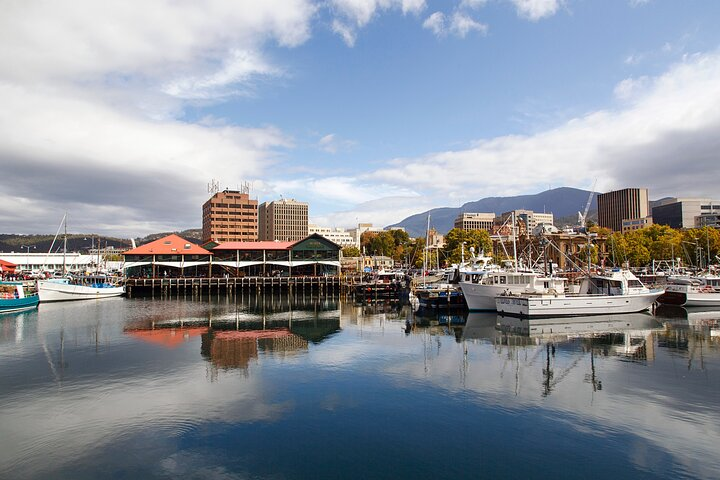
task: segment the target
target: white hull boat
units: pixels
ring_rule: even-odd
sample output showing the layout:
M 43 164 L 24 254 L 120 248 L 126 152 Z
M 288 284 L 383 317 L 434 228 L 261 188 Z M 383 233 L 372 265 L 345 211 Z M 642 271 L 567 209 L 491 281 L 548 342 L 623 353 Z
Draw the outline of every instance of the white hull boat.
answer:
M 38 290 L 40 302 L 46 302 L 95 299 L 110 297 L 120 296 L 125 293 L 125 287 L 109 284 L 93 284 L 87 285 L 79 284 L 75 284 L 63 279 L 64 280 L 38 280 Z
M 460 286 L 469 309 L 473 311 L 493 311 L 497 310 L 495 298 L 501 295 L 544 294 L 555 294 L 565 292 L 565 279 L 554 277 L 544 277 L 532 272 L 495 271 L 497 272 L 463 272 Z
M 595 275 L 587 277 L 583 280 L 578 293 L 570 294 L 515 294 L 509 293 L 500 295 L 495 298 L 497 311 L 503 314 L 530 318 L 537 317 L 577 317 L 595 315 L 635 313 L 645 311 L 663 294 L 663 290 L 651 290 L 646 287 L 629 271 L 615 270 L 608 275 Z
M 670 279 L 671 283 L 667 285 L 665 292 L 657 301 L 662 304 L 689 307 L 720 307 L 720 277 L 714 275 L 710 276 L 688 277 L 676 277 Z
M 507 295 L 498 296 L 496 300 L 496 307 L 499 313 L 504 314 L 523 317 L 556 317 L 600 315 L 634 313 L 641 312 L 647 310 L 663 292 L 655 292 L 621 295 L 587 295 L 583 294 L 533 295 L 521 295 L 517 296 Z

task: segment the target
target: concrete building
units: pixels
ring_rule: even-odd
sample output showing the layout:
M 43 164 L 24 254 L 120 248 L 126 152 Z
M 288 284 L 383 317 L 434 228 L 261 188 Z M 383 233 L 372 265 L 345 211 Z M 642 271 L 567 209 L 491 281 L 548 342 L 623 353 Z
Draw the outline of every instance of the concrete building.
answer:
M 356 246 L 356 242 L 352 235 L 348 231 L 341 228 L 336 228 L 322 227 L 312 224 L 308 224 L 308 235 L 318 234 L 336 244 L 342 247 Z
M 491 232 L 495 221 L 495 213 L 460 213 L 454 222 L 454 228 L 465 231 L 476 230 L 485 230 Z
M 361 242 L 361 238 L 362 234 L 369 231 L 372 232 L 381 232 L 384 230 L 380 227 L 374 227 L 372 223 L 359 223 L 357 228 L 347 230 L 348 234 L 354 239 L 356 248 L 360 248 Z
M 622 219 L 622 233 L 628 233 L 626 232 L 642 229 L 647 227 L 653 224 L 653 217 L 642 217 L 644 218 Z
M 498 222 L 502 225 L 507 221 L 510 226 L 509 219 L 515 213 L 516 223 L 519 228 L 518 235 L 526 235 L 535 230 L 536 227 L 541 224 L 551 226 L 554 222 L 554 217 L 552 213 L 540 213 L 528 210 L 520 209 L 502 213 Z M 498 230 L 497 225 L 493 230 L 497 232 Z
M 637 219 L 646 217 L 650 215 L 648 189 L 646 188 L 627 188 L 621 190 L 613 191 L 598 195 L 597 201 L 598 207 L 598 222 L 599 226 L 611 229 L 616 232 L 622 232 L 622 223 L 624 219 Z
M 258 201 L 249 198 L 249 188 L 242 191 L 224 189 L 224 191 L 215 193 L 203 206 L 202 229 L 203 244 L 212 241 L 219 243 L 234 241 L 256 241 L 258 237 Z
M 717 222 L 717 216 L 720 215 L 720 201 L 708 199 L 688 198 L 673 198 L 663 202 L 652 209 L 653 219 L 654 223 L 661 225 L 667 225 L 673 228 L 698 228 L 705 225 L 712 224 Z
M 258 212 L 258 222 L 259 226 L 258 231 L 259 240 L 264 241 L 295 241 L 303 239 L 308 236 L 308 204 L 304 202 L 300 202 L 293 199 L 283 199 L 275 201 L 262 203 L 259 207 Z

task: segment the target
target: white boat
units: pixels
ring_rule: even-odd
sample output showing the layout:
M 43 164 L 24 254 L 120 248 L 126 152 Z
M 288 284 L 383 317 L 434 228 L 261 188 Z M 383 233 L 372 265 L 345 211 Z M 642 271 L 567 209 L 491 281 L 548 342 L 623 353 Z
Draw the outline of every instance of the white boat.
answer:
M 565 279 L 556 277 L 549 277 L 533 272 L 497 270 L 490 271 L 482 270 L 461 272 L 460 286 L 469 309 L 473 311 L 495 311 L 497 307 L 495 297 L 504 294 L 511 294 L 515 295 L 526 294 L 562 294 L 565 290 Z
M 109 281 L 106 277 L 100 276 L 89 276 L 85 277 L 79 277 L 43 280 L 38 280 L 38 292 L 40 302 L 66 301 L 75 300 L 98 299 L 102 298 L 120 296 L 125 293 L 125 287 Z
M 669 283 L 665 289 L 665 293 L 658 298 L 658 302 L 663 304 L 690 307 L 720 307 L 720 276 L 714 275 L 703 275 L 699 276 L 681 276 L 671 277 L 668 279 Z
M 507 293 L 499 295 L 495 298 L 497 311 L 503 314 L 524 317 L 580 317 L 592 315 L 620 314 L 641 312 L 647 310 L 663 292 L 662 290 L 650 290 L 631 272 L 627 270 L 615 269 L 607 274 L 595 274 L 583 278 L 578 293 L 523 293 L 519 294 Z

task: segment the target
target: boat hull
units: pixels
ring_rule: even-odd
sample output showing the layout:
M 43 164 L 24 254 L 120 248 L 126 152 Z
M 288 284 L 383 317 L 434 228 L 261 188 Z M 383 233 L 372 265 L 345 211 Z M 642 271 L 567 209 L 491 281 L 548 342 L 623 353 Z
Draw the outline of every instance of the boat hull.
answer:
M 695 291 L 690 288 L 674 288 L 668 287 L 664 294 L 657 299 L 660 304 L 693 307 L 720 307 L 720 292 L 705 292 Z
M 499 313 L 505 315 L 533 318 L 542 317 L 570 317 L 600 315 L 634 313 L 646 311 L 663 292 L 650 292 L 637 294 L 619 295 L 573 295 L 509 296 L 503 295 L 496 297 L 496 307 Z
M 517 295 L 525 293 L 528 289 L 528 285 L 490 285 L 461 282 L 460 284 L 464 298 L 469 310 L 474 311 L 496 311 L 497 309 L 495 298 L 503 293 Z
M 5 313 L 17 312 L 35 309 L 39 303 L 38 295 L 32 295 L 22 298 L 0 299 L 0 314 Z
M 53 282 L 51 281 L 38 281 L 38 288 L 39 300 L 43 302 L 67 301 L 78 300 L 88 300 L 119 296 L 123 295 L 126 292 L 124 286 L 103 287 L 96 287 Z

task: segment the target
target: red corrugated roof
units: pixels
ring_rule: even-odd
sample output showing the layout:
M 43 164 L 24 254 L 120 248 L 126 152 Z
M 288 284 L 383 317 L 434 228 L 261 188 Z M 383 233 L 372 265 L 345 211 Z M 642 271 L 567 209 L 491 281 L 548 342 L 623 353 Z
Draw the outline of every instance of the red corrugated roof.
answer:
M 207 250 L 182 238 L 174 234 L 167 236 L 122 253 L 125 255 L 146 255 L 150 254 L 159 255 L 207 255 L 212 253 Z
M 286 242 L 264 241 L 260 241 L 258 242 L 226 242 L 217 246 L 212 250 L 286 250 L 291 248 L 296 242 Z

